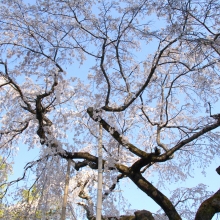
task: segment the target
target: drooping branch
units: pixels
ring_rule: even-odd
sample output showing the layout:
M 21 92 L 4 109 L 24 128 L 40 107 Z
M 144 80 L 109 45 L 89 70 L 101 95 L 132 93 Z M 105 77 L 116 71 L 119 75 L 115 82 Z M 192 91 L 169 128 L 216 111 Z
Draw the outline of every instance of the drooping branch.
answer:
M 125 177 L 125 175 L 123 174 L 119 174 L 117 177 L 116 182 L 112 184 L 112 186 L 106 191 L 105 192 L 103 197 L 103 201 L 106 197 L 107 199 L 107 197 L 115 188 L 117 184 L 121 179 Z
M 87 219 L 90 220 L 94 220 L 96 219 L 93 212 L 93 207 L 94 205 L 91 198 L 87 193 L 85 189 L 86 185 L 88 184 L 89 180 L 87 179 L 84 183 L 78 182 L 77 186 L 81 188 L 79 195 L 80 198 L 85 199 L 88 203 L 88 204 L 81 202 L 78 203 L 78 205 L 82 206 L 86 212 Z M 134 212 L 134 215 L 123 215 L 119 217 L 111 216 L 102 216 L 101 220 L 136 220 L 141 219 L 150 220 L 154 220 L 152 213 L 146 210 L 142 210 Z M 123 177 L 123 175 L 121 175 L 117 177 L 119 178 L 119 179 Z
M 77 185 L 81 188 L 81 189 L 79 193 L 79 197 L 86 200 L 88 203 L 88 205 L 82 202 L 80 202 L 77 204 L 81 206 L 85 209 L 87 218 L 90 220 L 95 220 L 93 209 L 94 205 L 92 200 L 90 196 L 88 194 L 85 189 L 86 185 L 89 183 L 89 179 L 87 179 L 84 183 L 80 182 L 79 181 Z
M 29 162 L 28 162 L 24 168 L 24 171 L 22 177 L 18 178 L 15 180 L 13 180 L 7 183 L 2 183 L 4 184 L 0 185 L 0 189 L 3 186 L 7 185 L 6 189 L 5 189 L 3 194 L 1 195 L 0 199 L 2 199 L 6 194 L 10 186 L 12 186 L 14 184 L 19 182 L 20 181 L 25 179 L 28 169 L 29 170 L 33 167 L 40 162 L 44 160 L 47 160 L 49 157 L 49 155 L 46 155 L 46 156 L 35 161 Z

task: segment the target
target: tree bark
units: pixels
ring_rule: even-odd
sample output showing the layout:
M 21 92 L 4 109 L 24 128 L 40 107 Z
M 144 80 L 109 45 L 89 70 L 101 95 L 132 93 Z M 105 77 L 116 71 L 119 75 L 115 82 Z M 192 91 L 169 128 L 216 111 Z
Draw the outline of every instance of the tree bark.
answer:
M 152 213 L 146 210 L 139 210 L 141 211 L 137 211 L 133 214 L 135 214 L 135 220 L 155 220 L 153 216 L 152 217 Z
M 181 220 L 181 218 L 173 205 L 168 198 L 164 195 L 156 188 L 142 176 L 140 172 L 131 172 L 131 174 L 129 176 L 130 179 L 144 192 L 156 202 L 164 211 L 169 219 L 176 220 Z
M 195 220 L 211 220 L 214 215 L 219 212 L 220 212 L 220 190 L 218 190 L 214 195 L 203 202 L 200 206 L 198 210 L 196 215 Z M 216 167 L 216 171 L 220 176 L 220 165 L 217 169 Z
M 200 206 L 198 210 L 196 215 L 195 220 L 211 220 L 214 215 L 219 212 L 220 212 L 220 190 L 218 190 L 214 195 L 203 202 Z
M 146 210 L 139 210 L 135 212 L 134 211 L 134 215 L 123 215 L 119 217 L 106 217 L 104 216 L 100 219 L 103 220 L 155 220 L 153 216 L 152 217 L 152 213 Z M 87 218 L 90 220 L 95 220 L 95 217 L 91 217 L 93 218 Z

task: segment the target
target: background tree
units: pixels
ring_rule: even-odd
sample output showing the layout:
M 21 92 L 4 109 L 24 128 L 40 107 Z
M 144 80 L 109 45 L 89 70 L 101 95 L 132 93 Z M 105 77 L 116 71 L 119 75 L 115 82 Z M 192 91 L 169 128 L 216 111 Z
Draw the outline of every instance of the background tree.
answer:
M 2 199 L 5 193 L 6 185 L 7 177 L 11 170 L 10 171 L 10 167 L 6 162 L 5 158 L 2 158 L 0 155 L 0 216 L 1 218 L 4 214 L 4 204 L 2 203 Z
M 10 1 L 1 1 L 0 15 L 1 27 L 0 49 L 1 53 L 0 103 L 1 115 L 1 150 L 3 155 L 13 154 L 14 148 L 23 142 L 30 148 L 39 147 L 39 159 L 29 162 L 25 168 L 23 178 L 10 182 L 8 186 L 19 180 L 26 180 L 28 170 L 34 173 L 37 189 L 42 191 L 40 199 L 45 214 L 53 202 L 62 197 L 66 166 L 66 160 L 72 160 L 74 167 L 71 174 L 73 180 L 70 186 L 69 209 L 66 213 L 73 218 L 82 214 L 72 212 L 74 206 L 84 207 L 82 216 L 86 214 L 88 218 L 94 215 L 94 201 L 96 193 L 93 188 L 97 181 L 97 123 L 101 123 L 104 129 L 103 140 L 103 165 L 104 201 L 108 205 L 104 205 L 103 215 L 121 215 L 116 204 L 109 206 L 108 200 L 113 196 L 116 185 L 123 178 L 128 178 L 157 203 L 169 219 L 193 219 L 196 210 L 181 209 L 182 200 L 175 201 L 178 196 L 169 199 L 162 192 L 161 188 L 151 183 L 148 179 L 151 173 L 158 173 L 160 177 L 158 181 L 165 185 L 177 180 L 185 181 L 196 165 L 206 168 L 219 153 L 219 140 L 220 113 L 214 107 L 218 104 L 219 92 L 219 35 L 219 0 L 198 2 L 193 0 L 167 1 L 126 0 L 122 1 L 86 1 L 54 0 L 48 1 L 38 0 L 30 5 L 20 0 Z M 198 192 L 207 199 L 208 194 L 198 187 Z M 89 65 L 88 70 L 82 71 L 83 67 Z M 80 176 L 80 185 L 75 183 Z

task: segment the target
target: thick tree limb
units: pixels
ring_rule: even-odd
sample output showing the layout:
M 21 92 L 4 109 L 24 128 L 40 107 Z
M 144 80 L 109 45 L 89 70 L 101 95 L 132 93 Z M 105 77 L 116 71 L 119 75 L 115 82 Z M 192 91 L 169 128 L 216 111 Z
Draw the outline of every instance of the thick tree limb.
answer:
M 211 220 L 212 218 L 215 214 L 220 212 L 220 190 L 218 190 L 214 195 L 203 202 L 200 206 L 196 214 L 195 220 Z
M 196 215 L 195 220 L 208 220 L 212 219 L 212 218 L 216 213 L 220 212 L 220 190 L 218 190 L 214 195 L 203 202 L 200 206 L 198 210 Z M 216 171 L 220 176 L 220 165 L 217 169 L 216 167 Z
M 156 188 L 142 176 L 140 172 L 134 173 L 136 172 L 131 172 L 128 176 L 138 187 L 150 197 L 162 208 L 170 220 L 181 220 L 181 218 L 177 212 L 175 208 L 169 199 L 164 195 Z
M 123 173 L 125 175 L 131 179 L 135 184 L 140 189 L 155 201 L 164 211 L 169 218 L 169 219 L 176 220 L 181 220 L 181 219 L 175 208 L 169 199 L 156 188 L 141 175 L 141 173 L 134 170 L 133 169 L 121 164 L 117 164 L 115 165 L 119 172 Z
M 87 109 L 87 112 L 91 118 L 95 121 L 99 121 L 99 123 L 101 123 L 104 129 L 110 134 L 111 134 L 114 139 L 118 141 L 118 143 L 126 147 L 130 151 L 136 155 L 142 158 L 148 158 L 150 154 L 146 153 L 146 152 L 139 149 L 130 143 L 127 143 L 129 142 L 123 140 L 123 136 L 113 127 L 112 127 L 104 120 L 99 116 L 97 117 L 94 116 L 94 109 L 91 107 Z

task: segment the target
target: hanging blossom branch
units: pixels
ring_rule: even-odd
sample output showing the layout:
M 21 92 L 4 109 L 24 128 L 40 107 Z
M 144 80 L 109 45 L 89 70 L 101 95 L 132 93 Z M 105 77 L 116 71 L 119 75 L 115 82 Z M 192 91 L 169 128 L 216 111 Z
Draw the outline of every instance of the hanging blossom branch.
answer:
M 44 160 L 49 160 L 47 159 L 51 156 L 50 155 L 46 155 L 46 156 L 35 161 L 29 162 L 25 165 L 24 169 L 23 176 L 15 180 L 11 181 L 7 183 L 4 183 L 0 185 L 0 189 L 3 186 L 7 185 L 6 190 L 5 188 L 4 192 L 0 198 L 1 199 L 5 196 L 10 186 L 12 186 L 14 184 L 19 182 L 20 181 L 25 179 L 27 171 L 34 167 L 36 165 L 40 162 L 42 162 Z M 36 178 L 38 179 L 41 177 L 39 176 Z

